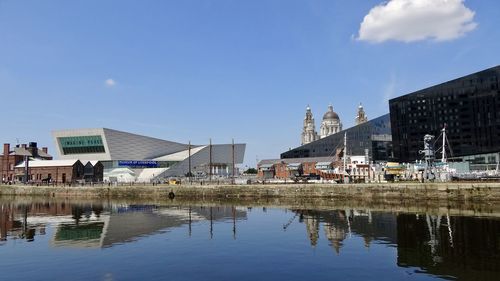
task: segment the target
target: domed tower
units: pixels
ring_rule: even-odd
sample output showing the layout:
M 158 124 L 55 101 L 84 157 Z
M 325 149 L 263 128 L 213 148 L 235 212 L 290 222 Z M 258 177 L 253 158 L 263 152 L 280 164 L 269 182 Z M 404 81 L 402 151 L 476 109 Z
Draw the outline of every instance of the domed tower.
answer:
M 358 107 L 357 117 L 355 119 L 355 124 L 358 125 L 367 122 L 368 120 L 367 116 L 365 114 L 362 104 L 360 103 Z
M 342 124 L 338 115 L 338 114 L 333 111 L 333 107 L 334 106 L 330 105 L 328 107 L 328 111 L 324 114 L 320 129 L 320 137 L 323 138 L 330 135 L 340 132 L 342 129 Z
M 304 119 L 302 136 L 301 140 L 301 144 L 303 145 L 314 141 L 318 139 L 318 135 L 315 129 L 314 119 L 312 114 L 311 109 L 308 104 L 306 110 L 306 114 Z

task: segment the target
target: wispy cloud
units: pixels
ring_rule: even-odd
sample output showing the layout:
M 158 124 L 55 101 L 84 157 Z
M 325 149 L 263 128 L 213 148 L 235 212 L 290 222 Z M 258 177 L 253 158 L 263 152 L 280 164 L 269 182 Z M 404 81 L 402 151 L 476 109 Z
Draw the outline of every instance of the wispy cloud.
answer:
M 397 79 L 395 74 L 391 74 L 391 76 L 388 82 L 385 86 L 383 90 L 383 97 L 382 101 L 384 106 L 387 106 L 389 100 L 395 97 L 396 97 Z
M 452 60 L 456 62 L 459 61 L 460 61 L 466 57 L 471 55 L 476 47 L 474 46 L 469 46 L 464 48 L 463 48 L 457 51 L 458 52 L 454 55 Z
M 110 78 L 106 80 L 104 81 L 106 82 L 104 82 L 107 87 L 113 87 L 117 84 L 115 80 Z
M 437 41 L 444 41 L 456 39 L 475 29 L 477 24 L 474 20 L 475 12 L 471 10 L 464 5 L 464 0 L 390 0 L 374 7 L 370 11 L 364 18 L 359 30 L 359 33 L 356 39 L 376 43 L 393 40 L 394 41 L 411 42 L 431 39 Z

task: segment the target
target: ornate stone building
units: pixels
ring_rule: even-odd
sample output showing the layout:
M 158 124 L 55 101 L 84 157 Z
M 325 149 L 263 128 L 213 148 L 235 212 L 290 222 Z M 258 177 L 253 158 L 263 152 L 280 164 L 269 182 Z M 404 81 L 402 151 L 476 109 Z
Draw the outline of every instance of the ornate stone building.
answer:
M 330 135 L 340 132 L 342 129 L 342 124 L 338 115 L 338 114 L 333 111 L 333 107 L 334 106 L 330 105 L 328 107 L 328 111 L 324 114 L 320 129 L 320 138 L 323 138 Z
M 364 123 L 368 121 L 368 119 L 364 111 L 362 104 L 360 103 L 358 107 L 358 110 L 357 115 L 355 119 L 355 124 L 358 125 Z
M 311 109 L 308 104 L 306 110 L 306 114 L 304 119 L 302 136 L 301 140 L 301 144 L 303 145 L 314 141 L 319 139 L 318 135 L 315 129 L 315 124 Z
M 320 135 L 316 132 L 314 119 L 311 110 L 309 106 L 307 106 L 306 111 L 306 115 L 304 121 L 301 143 L 303 145 L 317 140 L 336 133 L 340 132 L 342 129 L 342 124 L 339 117 L 337 113 L 333 111 L 333 106 L 329 104 L 328 110 L 323 116 L 320 128 Z

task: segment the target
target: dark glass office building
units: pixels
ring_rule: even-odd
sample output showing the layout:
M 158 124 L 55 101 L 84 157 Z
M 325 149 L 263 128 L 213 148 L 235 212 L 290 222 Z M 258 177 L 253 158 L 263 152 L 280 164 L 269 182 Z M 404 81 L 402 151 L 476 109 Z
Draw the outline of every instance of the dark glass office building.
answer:
M 344 134 L 347 133 L 347 155 L 364 155 L 368 154 L 370 161 L 388 161 L 392 156 L 392 149 L 390 119 L 389 114 L 387 114 L 356 126 L 307 144 L 288 151 L 281 154 L 281 159 L 288 158 L 323 157 L 335 156 L 338 151 L 344 147 Z
M 422 158 L 418 151 L 423 149 L 423 138 L 427 133 L 438 137 L 446 123 L 448 137 L 454 157 L 458 160 L 462 160 L 486 164 L 499 161 L 497 155 L 500 150 L 500 92 L 499 87 L 500 65 L 483 71 L 396 98 L 389 101 L 393 146 L 395 158 L 402 162 L 411 162 Z M 473 159 L 464 156 L 484 155 Z M 436 146 L 440 148 L 441 144 L 438 140 Z

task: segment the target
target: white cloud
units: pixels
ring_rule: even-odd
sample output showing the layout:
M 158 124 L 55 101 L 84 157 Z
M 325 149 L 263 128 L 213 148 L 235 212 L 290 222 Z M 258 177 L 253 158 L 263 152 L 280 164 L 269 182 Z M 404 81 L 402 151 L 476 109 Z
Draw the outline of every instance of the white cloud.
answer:
M 105 85 L 108 87 L 114 87 L 116 85 L 116 81 L 110 78 L 110 79 L 105 80 Z
M 389 81 L 385 86 L 383 90 L 383 97 L 382 101 L 385 106 L 387 106 L 389 100 L 395 97 L 396 97 L 396 93 L 397 81 L 396 76 L 393 74 L 392 73 Z
M 478 24 L 473 21 L 475 13 L 464 5 L 464 0 L 390 0 L 374 7 L 370 11 L 364 18 L 359 30 L 357 40 L 367 41 L 377 43 L 392 40 L 396 41 L 411 42 L 429 39 L 439 41 L 443 41 L 455 39 L 460 37 L 476 28 Z

